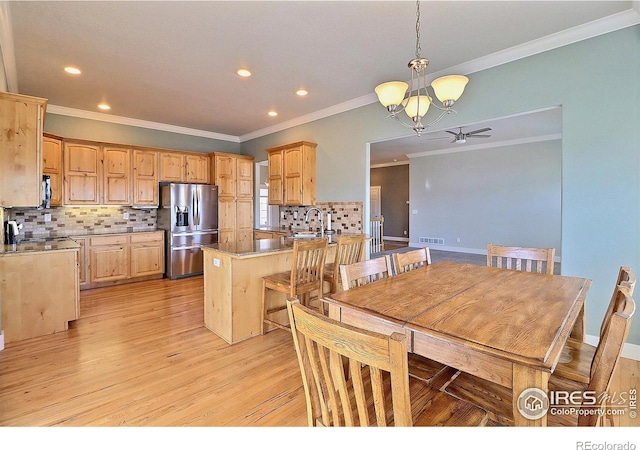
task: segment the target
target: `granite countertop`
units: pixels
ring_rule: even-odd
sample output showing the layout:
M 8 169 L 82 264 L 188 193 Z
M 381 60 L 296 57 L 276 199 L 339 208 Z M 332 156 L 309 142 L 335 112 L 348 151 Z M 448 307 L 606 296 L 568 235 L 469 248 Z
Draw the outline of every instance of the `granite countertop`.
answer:
M 298 239 L 287 237 L 280 237 L 272 239 L 262 239 L 245 242 L 234 242 L 205 245 L 201 247 L 204 250 L 212 250 L 224 253 L 237 257 L 242 257 L 257 256 L 277 252 L 293 251 L 294 242 L 297 240 L 307 240 L 310 238 L 304 238 Z M 336 233 L 324 236 L 329 240 L 329 246 L 336 245 L 339 236 L 344 235 L 360 235 L 357 233 Z
M 75 250 L 80 249 L 80 244 L 69 238 L 56 238 L 54 239 L 49 239 L 28 241 L 24 241 L 18 244 L 4 245 L 0 246 L 0 257 L 5 255 L 36 252 L 55 251 Z

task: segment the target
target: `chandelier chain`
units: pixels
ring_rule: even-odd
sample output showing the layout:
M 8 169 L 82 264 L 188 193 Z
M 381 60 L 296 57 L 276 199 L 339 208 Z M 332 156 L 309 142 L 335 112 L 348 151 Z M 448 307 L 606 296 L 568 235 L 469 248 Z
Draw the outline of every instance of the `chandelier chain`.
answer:
M 420 59 L 420 53 L 421 49 L 420 44 L 420 1 L 418 0 L 416 2 L 416 59 Z

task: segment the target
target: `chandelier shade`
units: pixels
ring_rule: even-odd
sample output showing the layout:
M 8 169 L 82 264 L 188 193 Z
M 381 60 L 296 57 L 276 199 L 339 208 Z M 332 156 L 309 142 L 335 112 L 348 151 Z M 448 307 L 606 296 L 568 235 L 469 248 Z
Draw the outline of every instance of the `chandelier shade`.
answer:
M 403 100 L 408 87 L 408 83 L 397 81 L 393 81 L 380 84 L 380 85 L 375 88 L 375 91 L 381 104 L 386 107 L 393 105 L 399 105 Z
M 466 76 L 458 75 L 449 75 L 433 80 L 431 84 L 434 90 L 436 96 L 444 105 L 448 101 L 457 101 L 462 94 L 469 80 Z
M 390 115 L 403 125 L 414 130 L 419 137 L 426 127 L 431 126 L 439 121 L 446 115 L 456 111 L 452 109 L 454 104 L 462 95 L 469 80 L 465 75 L 449 75 L 438 78 L 432 81 L 431 86 L 427 85 L 426 69 L 429 63 L 428 59 L 420 57 L 420 4 L 419 0 L 416 3 L 416 58 L 407 63 L 410 70 L 410 84 L 400 81 L 392 81 L 383 83 L 374 88 L 381 104 L 386 108 Z M 439 116 L 423 125 L 422 120 L 432 105 L 441 112 Z M 403 110 L 412 119 L 410 124 L 403 122 L 397 114 Z M 441 103 L 442 107 L 433 103 L 433 98 L 429 91 L 429 86 Z

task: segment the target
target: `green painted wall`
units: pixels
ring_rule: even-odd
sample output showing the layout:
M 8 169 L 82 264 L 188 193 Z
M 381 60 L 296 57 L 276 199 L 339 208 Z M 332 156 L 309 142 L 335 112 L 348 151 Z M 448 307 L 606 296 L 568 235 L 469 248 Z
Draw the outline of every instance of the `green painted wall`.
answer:
M 457 105 L 458 114 L 448 116 L 441 124 L 446 127 L 561 105 L 563 109 L 562 166 L 562 271 L 565 275 L 585 277 L 594 280 L 587 299 L 587 334 L 597 335 L 620 265 L 628 265 L 640 273 L 640 60 L 640 25 L 628 28 L 473 74 L 465 93 Z M 406 135 L 405 129 L 385 118 L 386 113 L 380 105 L 372 104 L 364 107 L 246 142 L 241 145 L 242 153 L 254 155 L 258 160 L 266 159 L 265 148 L 304 139 L 318 143 L 317 201 L 366 200 L 369 186 L 368 143 Z M 640 344 L 640 321 L 635 320 L 628 342 Z M 411 235 L 421 232 L 410 223 Z
M 48 113 L 45 118 L 44 128 L 46 132 L 68 138 L 91 140 L 101 142 L 146 146 L 160 148 L 209 153 L 215 151 L 231 153 L 240 153 L 240 144 L 232 142 L 193 136 L 182 134 L 98 121 Z

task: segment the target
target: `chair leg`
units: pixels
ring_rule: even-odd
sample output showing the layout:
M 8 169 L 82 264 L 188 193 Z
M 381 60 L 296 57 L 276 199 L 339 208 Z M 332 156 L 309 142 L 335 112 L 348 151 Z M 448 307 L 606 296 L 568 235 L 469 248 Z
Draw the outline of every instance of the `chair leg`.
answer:
M 261 326 L 260 324 L 261 335 L 265 335 L 265 329 L 266 309 L 266 293 L 267 289 L 266 287 L 266 283 L 263 279 L 262 286 L 262 291 L 261 312 Z

